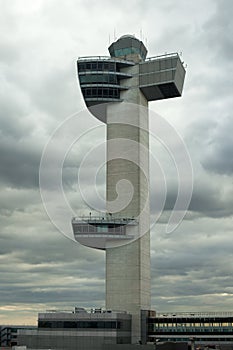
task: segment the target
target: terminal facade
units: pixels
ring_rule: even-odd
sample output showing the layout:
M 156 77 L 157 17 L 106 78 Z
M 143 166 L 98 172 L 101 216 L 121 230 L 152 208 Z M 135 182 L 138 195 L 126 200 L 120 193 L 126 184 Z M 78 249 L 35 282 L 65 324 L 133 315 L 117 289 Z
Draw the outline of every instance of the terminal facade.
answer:
M 67 311 L 51 310 L 44 313 L 39 313 L 38 318 L 38 329 L 27 327 L 19 327 L 16 333 L 14 327 L 14 337 L 11 344 L 25 346 L 30 349 L 64 349 L 71 350 L 75 349 L 92 350 L 106 350 L 121 349 L 128 350 L 132 349 L 131 335 L 132 316 L 125 312 L 115 312 L 108 310 L 96 309 L 92 309 L 88 311 L 82 308 L 75 308 L 75 311 Z M 156 345 L 157 350 L 188 350 L 188 345 L 198 349 L 211 348 L 233 350 L 233 312 L 190 312 L 156 313 L 153 311 L 142 311 L 141 316 L 142 332 L 141 336 L 140 349 L 154 350 Z M 1 346 L 7 346 L 3 337 Z
M 70 312 L 50 310 L 44 313 L 39 313 L 38 318 L 38 328 L 35 330 L 21 330 L 18 335 L 18 343 L 21 345 L 25 345 L 31 349 L 64 349 L 71 350 L 75 349 L 92 350 L 101 350 L 103 345 L 108 346 L 110 350 L 113 344 L 131 344 L 131 316 L 125 312 L 120 313 L 98 309 L 93 309 L 88 312 L 84 309 L 80 308 L 76 308 L 75 310 Z
M 180 342 L 184 341 L 189 343 L 192 338 L 197 346 L 208 346 L 210 347 L 227 345 L 233 347 L 233 312 L 174 312 L 172 313 L 157 313 L 156 316 L 150 316 L 147 320 L 147 341 L 156 342 L 154 341 L 167 342 L 167 341 Z

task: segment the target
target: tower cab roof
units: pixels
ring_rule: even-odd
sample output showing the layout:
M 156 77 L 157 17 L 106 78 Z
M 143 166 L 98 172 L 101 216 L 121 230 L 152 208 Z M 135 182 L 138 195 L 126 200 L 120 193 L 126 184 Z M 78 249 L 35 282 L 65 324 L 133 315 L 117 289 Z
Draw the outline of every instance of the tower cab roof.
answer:
M 138 55 L 140 59 L 140 60 L 144 61 L 146 57 L 147 53 L 147 50 L 145 46 L 142 41 L 141 41 L 134 36 L 129 34 L 121 36 L 117 41 L 116 41 L 111 44 L 109 48 L 109 52 L 112 58 L 113 57 L 117 57 L 126 58 L 127 56 Z

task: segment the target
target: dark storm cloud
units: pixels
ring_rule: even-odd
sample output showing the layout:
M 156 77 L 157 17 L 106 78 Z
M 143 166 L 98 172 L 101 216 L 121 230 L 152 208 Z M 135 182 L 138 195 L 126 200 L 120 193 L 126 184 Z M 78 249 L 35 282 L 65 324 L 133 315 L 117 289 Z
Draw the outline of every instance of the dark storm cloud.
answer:
M 0 91 L 0 101 L 1 111 L 0 116 L 1 120 L 0 125 L 1 137 L 6 136 L 12 137 L 15 139 L 20 139 L 26 135 L 30 135 L 33 131 L 34 127 L 34 124 L 30 116 L 31 112 L 31 108 L 30 99 L 25 91 L 19 87 L 16 83 L 12 83 L 6 76 L 3 79 L 2 85 Z
M 1 170 L 0 179 L 0 183 L 10 186 L 20 188 L 38 188 L 38 178 L 40 159 L 41 155 L 41 151 L 38 147 L 33 145 L 32 142 L 19 142 L 21 141 L 12 142 L 12 139 L 8 138 L 7 140 L 3 137 L 0 141 L 0 146 L 1 150 L 0 155 Z
M 17 287 L 17 293 L 14 299 L 14 303 L 22 303 L 26 300 L 30 300 L 30 303 L 44 303 L 48 304 L 54 302 L 55 299 L 59 308 L 59 302 L 63 302 L 66 300 L 77 300 L 80 305 L 88 300 L 92 300 L 95 305 L 96 301 L 103 300 L 103 293 L 100 292 L 100 286 L 98 285 L 86 284 L 85 290 L 80 288 L 77 293 L 77 287 L 74 287 L 73 290 L 69 287 L 61 289 L 58 289 L 54 286 L 53 290 L 49 290 L 51 287 L 51 283 L 47 291 L 46 287 L 44 287 L 40 290 L 34 290 L 33 286 L 25 287 Z M 9 287 L 6 285 L 6 289 L 0 288 L 1 295 L 4 299 L 6 304 L 11 302 L 13 296 L 9 292 Z
M 0 187 L 1 194 L 0 199 L 0 206 L 1 224 L 1 228 L 4 228 L 5 223 L 14 212 L 22 213 L 26 212 L 32 208 L 36 206 L 42 202 L 38 196 L 38 192 L 37 189 L 33 190 L 31 188 L 23 189 L 18 189 L 10 187 L 5 189 Z
M 211 129 L 216 130 L 216 123 L 211 123 L 204 128 L 200 125 L 193 124 L 188 135 L 189 139 L 186 143 L 189 148 L 192 161 L 193 173 L 193 179 L 189 178 L 178 178 L 177 172 L 172 161 L 166 160 L 166 155 L 158 149 L 156 150 L 157 158 L 164 173 L 164 181 L 166 185 L 166 190 L 161 184 L 161 178 L 153 169 L 153 158 L 151 161 L 151 170 L 150 193 L 151 209 L 152 215 L 158 212 L 162 204 L 163 193 L 165 197 L 164 211 L 170 212 L 174 208 L 177 198 L 179 188 L 183 188 L 184 185 L 189 184 L 189 188 L 193 185 L 191 201 L 188 207 L 184 207 L 184 203 L 180 202 L 178 210 L 187 210 L 191 213 L 201 216 L 214 217 L 212 218 L 232 216 L 233 212 L 232 187 L 230 179 L 225 178 L 220 187 L 219 184 L 220 178 L 218 174 L 213 174 L 211 182 L 209 175 L 205 170 L 210 170 L 210 163 L 217 165 L 221 164 L 221 171 L 216 169 L 214 173 L 226 174 L 231 167 L 232 163 L 231 159 L 223 149 L 225 144 L 228 149 L 230 154 L 231 144 L 231 138 L 228 143 L 231 132 L 231 126 L 226 127 L 226 132 L 219 130 L 219 137 L 224 139 L 213 138 L 213 133 Z M 217 151 L 218 145 L 223 154 Z M 223 162 L 226 167 L 222 167 Z
M 232 243 L 231 234 L 232 230 L 230 226 L 228 230 L 223 230 L 224 222 L 216 222 L 216 230 L 210 234 L 206 234 L 206 219 L 199 219 L 192 226 L 185 224 L 182 230 L 178 229 L 170 235 L 162 235 L 159 233 L 160 229 L 160 225 L 157 226 L 157 234 L 152 236 L 152 275 L 156 276 L 152 283 L 152 288 L 154 292 L 154 303 L 160 305 L 160 310 L 168 310 L 173 308 L 169 303 L 173 300 L 176 306 L 182 305 L 182 300 L 185 300 L 187 310 L 195 308 L 199 305 L 214 305 L 214 300 L 218 300 L 219 304 L 224 301 L 224 293 L 230 297 L 232 290 L 232 270 Z M 182 240 L 182 245 L 179 244 Z
M 12 280 L 15 286 L 15 292 L 14 303 L 21 303 L 26 300 L 30 300 L 31 303 L 58 303 L 70 299 L 80 303 L 88 302 L 88 300 L 95 300 L 97 303 L 103 300 L 104 284 L 103 254 L 92 252 L 87 248 L 82 248 L 77 244 L 64 238 L 57 233 L 50 233 L 49 237 L 45 232 L 38 235 L 32 234 L 30 239 L 26 231 L 24 237 L 28 237 L 25 241 L 22 235 L 20 241 L 17 241 L 17 235 L 12 233 L 11 235 L 2 235 L 0 240 L 1 282 L 0 290 L 1 294 L 1 305 L 7 304 L 12 301 L 12 296 L 8 293 L 12 286 Z M 98 276 L 92 267 L 98 268 Z M 42 222 L 43 231 L 48 231 Z M 62 286 L 60 283 L 62 277 L 63 281 Z M 47 276 L 49 271 L 49 279 Z
M 203 167 L 207 170 L 220 174 L 233 175 L 233 159 L 232 155 L 233 149 L 233 139 L 232 135 L 233 125 L 233 114 L 232 116 L 226 117 L 219 116 L 219 119 L 215 126 L 209 131 L 209 136 L 205 143 L 205 147 L 202 162 Z
M 222 190 L 222 189 L 216 186 L 213 186 L 205 182 L 194 181 L 194 186 L 191 201 L 189 207 L 187 208 L 182 207 L 182 202 L 180 206 L 180 210 L 188 209 L 188 211 L 192 212 L 197 213 L 201 216 L 214 217 L 212 218 L 232 216 L 233 212 L 233 202 L 231 192 L 225 193 Z M 164 209 L 166 211 L 171 211 L 174 207 L 177 197 L 177 191 L 171 188 L 167 195 L 165 204 Z M 154 208 L 154 200 L 151 200 L 152 206 L 151 204 L 152 213 Z

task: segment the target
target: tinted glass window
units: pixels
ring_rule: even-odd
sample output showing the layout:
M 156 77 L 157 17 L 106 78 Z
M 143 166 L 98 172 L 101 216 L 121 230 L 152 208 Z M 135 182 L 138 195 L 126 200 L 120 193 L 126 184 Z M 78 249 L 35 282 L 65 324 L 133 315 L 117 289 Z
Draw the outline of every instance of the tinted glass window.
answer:
M 103 70 L 103 63 L 102 62 L 98 62 L 98 70 Z
M 115 75 L 111 74 L 89 74 L 87 75 L 80 75 L 79 79 L 81 84 L 102 83 L 117 84 L 117 78 Z
M 84 62 L 78 63 L 78 69 L 80 72 L 88 70 L 99 71 L 104 71 L 102 70 L 111 71 L 115 71 L 115 63 L 113 62 L 101 62 L 98 61 L 94 62 Z
M 64 321 L 64 328 L 77 328 L 77 322 L 73 321 Z
M 119 98 L 119 90 L 117 89 L 110 88 L 106 88 L 102 87 L 104 88 L 86 88 L 82 89 L 84 97 L 89 98 L 103 98 L 101 97 L 110 98 Z
M 84 71 L 85 69 L 86 68 L 84 63 L 79 63 L 78 66 L 79 71 Z
M 115 71 L 115 63 L 110 62 L 109 65 L 109 70 L 111 71 Z

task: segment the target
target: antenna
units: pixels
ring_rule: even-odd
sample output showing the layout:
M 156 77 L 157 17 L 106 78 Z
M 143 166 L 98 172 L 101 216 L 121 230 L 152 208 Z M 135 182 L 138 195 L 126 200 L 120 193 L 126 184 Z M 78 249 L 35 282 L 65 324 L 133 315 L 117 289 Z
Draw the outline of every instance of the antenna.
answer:
M 142 29 L 140 29 L 140 38 L 141 42 L 143 40 L 142 37 L 143 39 L 142 33 Z
M 116 29 L 114 27 L 114 42 L 116 39 Z

